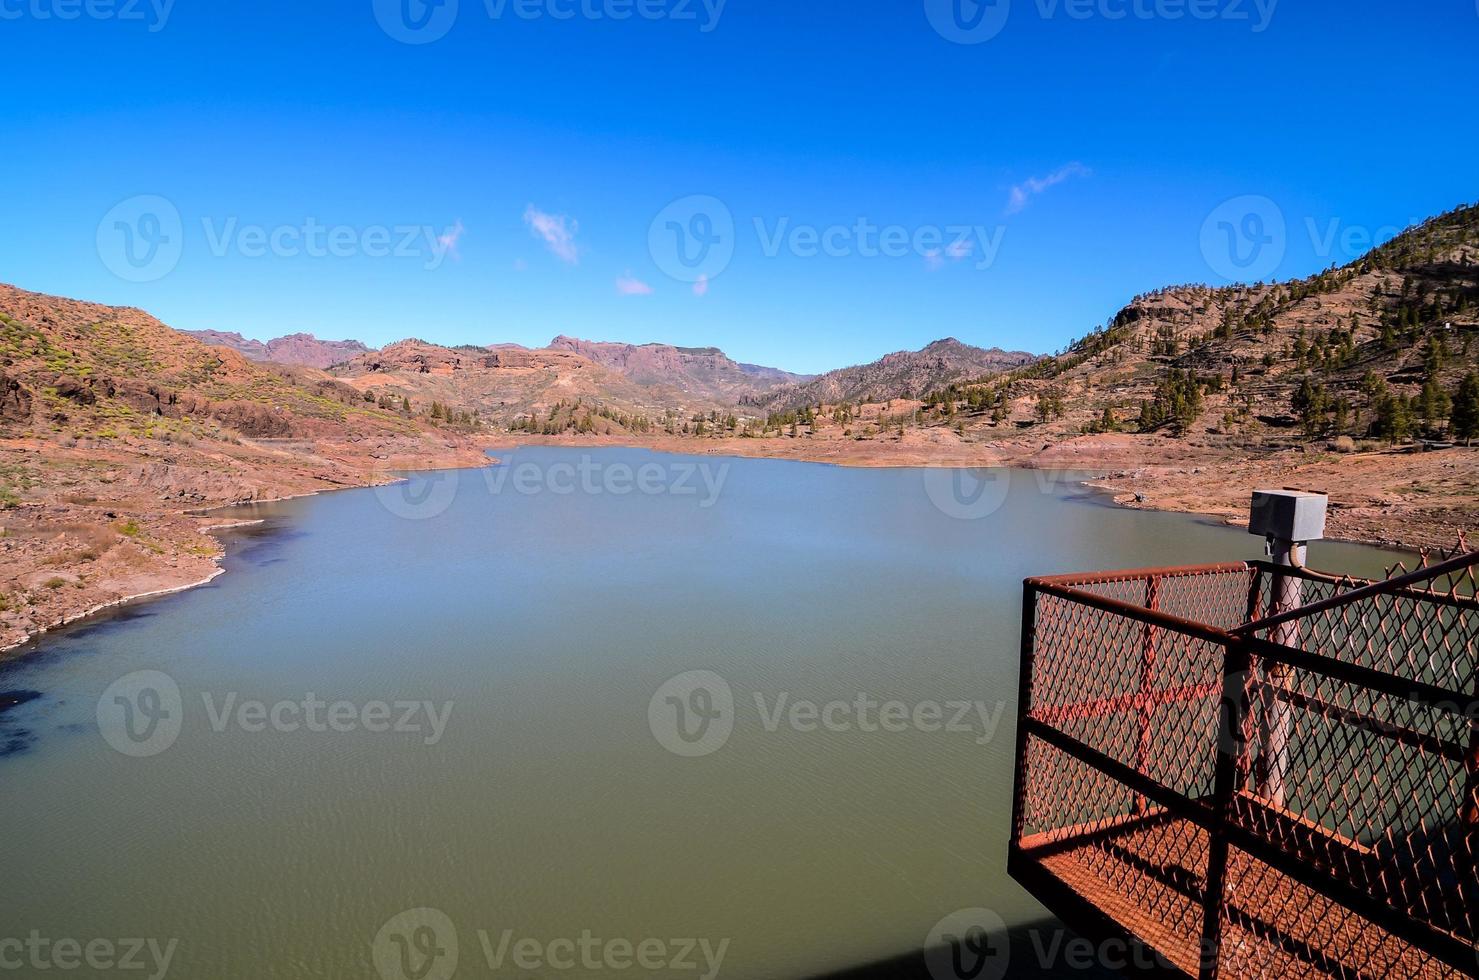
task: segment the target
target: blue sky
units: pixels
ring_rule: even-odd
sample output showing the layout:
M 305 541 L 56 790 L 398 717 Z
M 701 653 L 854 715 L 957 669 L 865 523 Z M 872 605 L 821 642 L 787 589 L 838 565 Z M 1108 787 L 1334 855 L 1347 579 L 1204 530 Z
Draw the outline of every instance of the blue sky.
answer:
M 1 96 L 0 280 L 36 290 L 145 308 L 176 328 L 236 330 L 259 339 L 299 330 L 381 344 L 412 335 L 443 343 L 545 343 L 558 332 L 598 339 L 720 346 L 738 359 L 816 372 L 952 335 L 971 343 L 1050 352 L 1102 322 L 1135 294 L 1164 284 L 1299 275 L 1345 260 L 1409 222 L 1478 198 L 1479 7 L 1471 0 L 1398 5 L 1374 0 L 1004 0 L 980 9 L 970 0 L 808 0 L 446 0 L 434 9 L 417 0 L 255 0 L 0 0 L 7 82 Z

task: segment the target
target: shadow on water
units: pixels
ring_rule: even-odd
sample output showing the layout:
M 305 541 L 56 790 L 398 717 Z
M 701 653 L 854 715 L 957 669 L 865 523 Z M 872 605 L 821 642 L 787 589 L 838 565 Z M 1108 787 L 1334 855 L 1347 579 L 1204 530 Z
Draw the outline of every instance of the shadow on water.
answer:
M 1085 980 L 1116 980 L 1123 975 L 1103 966 L 1086 967 L 1082 961 L 1075 959 L 1085 941 L 1065 929 L 1057 920 L 1046 918 L 1007 930 L 1006 940 L 983 960 L 978 954 L 955 947 L 936 947 L 928 951 L 922 949 L 885 960 L 813 977 L 807 980 L 965 980 L 969 978 L 1006 978 L 1010 980 L 1045 980 L 1071 976 Z M 1004 970 L 998 956 L 1006 960 Z
M 35 735 L 30 729 L 23 727 L 14 727 L 10 719 L 4 717 L 9 711 L 36 700 L 42 696 L 40 691 L 20 689 L 0 691 L 0 759 L 28 750 L 35 743 Z
M 0 760 L 34 749 L 39 737 L 32 726 L 36 713 L 14 710 L 37 701 L 52 706 L 66 702 L 46 701 L 46 692 L 23 686 L 47 675 L 47 670 L 59 661 L 104 653 L 107 637 L 145 625 L 168 610 L 171 600 L 178 600 L 192 592 L 217 588 L 215 581 L 170 595 L 147 597 L 105 609 L 72 623 L 56 627 L 0 655 Z M 217 530 L 227 554 L 222 563 L 263 567 L 288 560 L 279 553 L 287 543 L 310 535 L 277 518 L 268 518 L 257 524 Z M 57 732 L 72 734 L 88 730 L 86 725 L 66 723 L 54 727 Z
M 226 529 L 218 532 L 227 550 L 226 564 L 239 563 L 260 567 L 278 563 L 284 560 L 281 553 L 287 544 L 308 537 L 308 532 L 293 527 L 282 521 L 269 518 L 258 524 Z

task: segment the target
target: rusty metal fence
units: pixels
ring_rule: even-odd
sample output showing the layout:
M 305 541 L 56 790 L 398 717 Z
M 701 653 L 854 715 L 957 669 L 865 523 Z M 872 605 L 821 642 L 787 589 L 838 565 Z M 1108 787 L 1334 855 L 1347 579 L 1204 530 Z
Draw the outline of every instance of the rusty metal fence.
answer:
M 1009 866 L 1012 874 L 1072 926 L 1090 936 L 1132 939 L 1149 950 L 1165 975 L 1208 977 L 1443 977 L 1476 975 L 1479 916 L 1479 712 L 1476 695 L 1479 621 L 1474 582 L 1479 553 L 1452 555 L 1374 583 L 1261 562 L 1032 579 L 1025 586 L 1015 799 Z

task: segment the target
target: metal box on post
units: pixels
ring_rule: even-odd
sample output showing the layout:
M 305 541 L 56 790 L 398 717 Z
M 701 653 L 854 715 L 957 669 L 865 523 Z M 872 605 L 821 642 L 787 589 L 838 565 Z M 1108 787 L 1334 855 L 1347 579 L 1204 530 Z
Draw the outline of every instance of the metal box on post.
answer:
M 1328 499 L 1324 494 L 1301 491 L 1258 490 L 1253 492 L 1250 514 L 1249 533 L 1280 541 L 1303 542 L 1323 539 L 1327 513 Z

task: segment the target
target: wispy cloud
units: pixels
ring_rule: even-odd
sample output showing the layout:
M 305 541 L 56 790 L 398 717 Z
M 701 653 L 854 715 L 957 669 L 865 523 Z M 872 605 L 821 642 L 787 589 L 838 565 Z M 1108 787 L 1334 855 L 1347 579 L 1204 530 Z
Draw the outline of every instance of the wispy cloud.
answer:
M 459 242 L 465 231 L 463 222 L 459 219 L 454 226 L 449 228 L 437 238 L 439 249 L 443 254 L 450 254 L 455 260 L 461 258 L 458 248 Z
M 615 284 L 617 292 L 622 295 L 648 295 L 653 293 L 652 287 L 646 283 L 634 277 L 629 272 L 616 279 Z
M 949 242 L 943 249 L 935 248 L 926 250 L 923 254 L 926 268 L 931 271 L 935 271 L 943 267 L 947 261 L 958 262 L 969 258 L 974 254 L 975 242 L 969 237 L 959 237 Z
M 709 281 L 706 275 L 701 274 L 692 286 L 693 295 L 700 297 L 706 295 L 709 289 Z
M 1014 214 L 1023 210 L 1033 198 L 1053 187 L 1075 177 L 1085 177 L 1091 174 L 1090 169 L 1077 162 L 1072 162 L 1043 177 L 1032 177 L 1011 189 L 1006 210 L 1008 214 Z
M 575 220 L 565 215 L 554 215 L 539 210 L 531 204 L 526 207 L 523 219 L 534 235 L 542 240 L 553 254 L 564 262 L 575 265 L 578 261 L 578 249 L 574 239 L 579 225 Z

